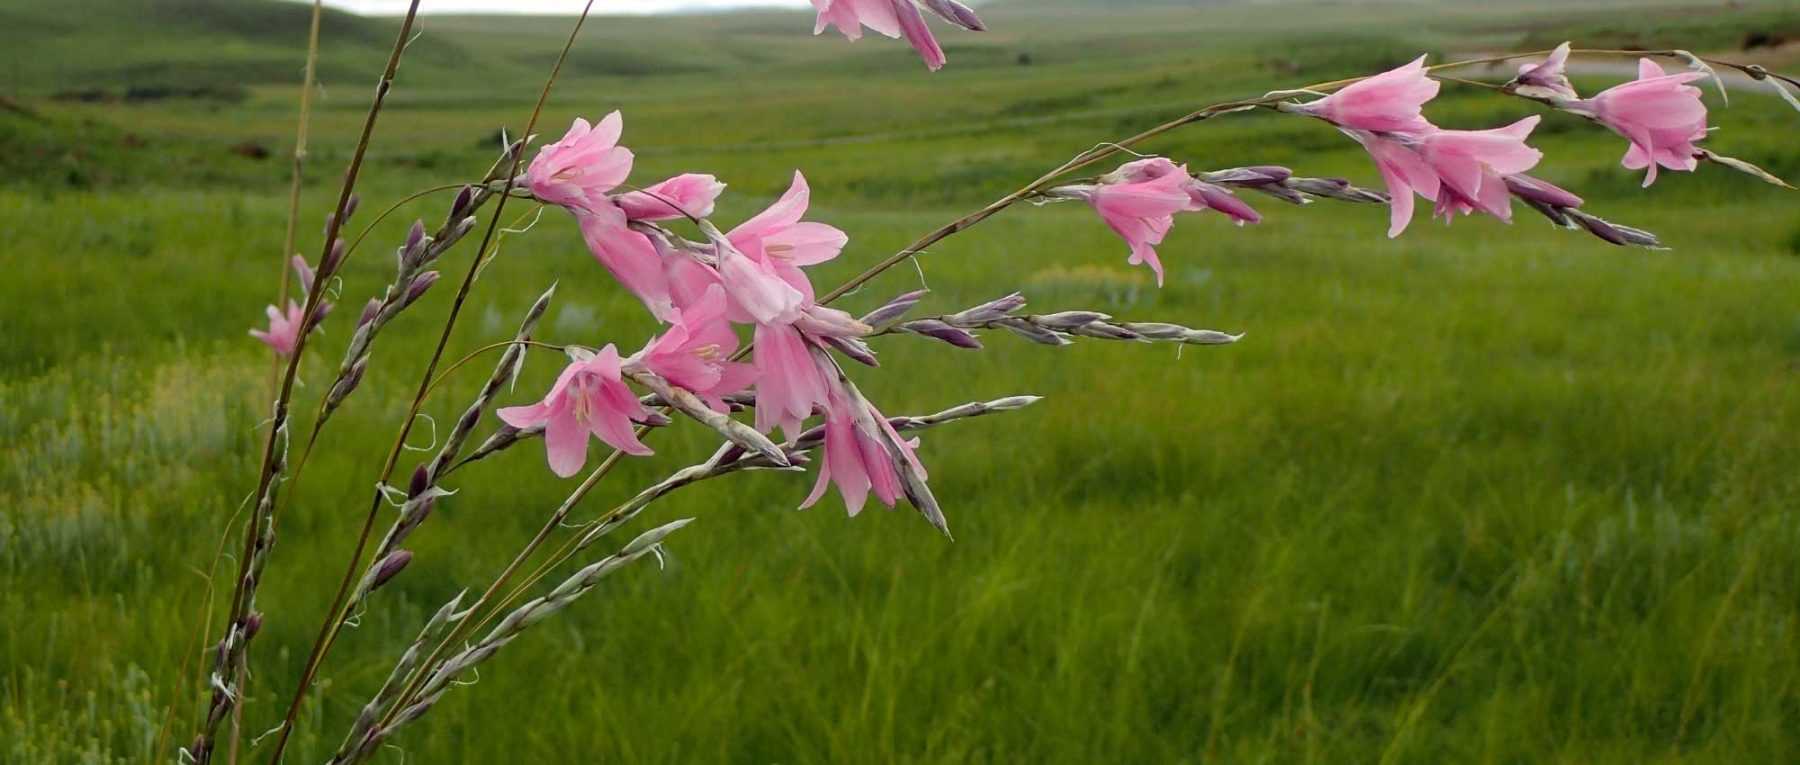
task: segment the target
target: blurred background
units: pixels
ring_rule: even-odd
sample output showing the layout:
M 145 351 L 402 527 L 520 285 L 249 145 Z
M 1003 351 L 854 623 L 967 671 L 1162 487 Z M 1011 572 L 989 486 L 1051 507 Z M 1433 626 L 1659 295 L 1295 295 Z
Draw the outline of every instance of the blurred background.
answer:
M 1045 395 L 1036 408 L 926 433 L 922 452 L 958 540 L 948 543 L 909 509 L 846 518 L 836 498 L 797 513 L 811 476 L 745 475 L 675 494 L 638 527 L 694 516 L 663 572 L 636 568 L 518 641 L 395 743 L 387 762 L 1790 762 L 1800 757 L 1800 209 L 1793 194 L 1715 167 L 1665 175 L 1649 190 L 1618 164 L 1625 142 L 1569 115 L 1547 114 L 1533 141 L 1548 154 L 1535 174 L 1582 194 L 1594 214 L 1658 232 L 1671 251 L 1621 250 L 1535 218 L 1426 221 L 1389 242 L 1385 209 L 1323 202 L 1301 208 L 1250 195 L 1268 220 L 1240 230 L 1214 215 L 1185 218 L 1162 249 L 1169 282 L 1161 291 L 1085 207 L 1015 208 L 847 298 L 854 311 L 928 284 L 925 313 L 944 313 L 1021 289 L 1041 312 L 1081 308 L 1248 334 L 1232 348 L 1089 343 L 1053 350 L 995 334 L 980 353 L 895 338 L 856 380 L 892 415 L 1014 394 Z M 269 350 L 246 336 L 277 289 L 309 6 L 270 0 L 0 0 L 0 636 L 0 761 L 168 762 L 202 713 L 203 604 L 216 550 L 253 484 L 269 390 Z M 801 168 L 813 183 L 813 216 L 852 234 L 846 254 L 814 276 L 825 287 L 1086 149 L 1220 100 L 1378 71 L 1429 51 L 1435 61 L 1549 47 L 1682 48 L 1791 73 L 1800 67 L 1800 7 L 1790 2 L 1206 2 L 995 0 L 979 7 L 993 32 L 940 31 L 951 66 L 930 75 L 902 42 L 813 37 L 806 8 L 592 18 L 557 86 L 540 133 L 622 109 L 640 183 L 687 171 L 712 172 L 731 185 L 715 219 L 731 225 L 767 205 Z M 245 724 L 252 738 L 279 717 L 349 552 L 370 490 L 454 292 L 441 287 L 386 332 L 372 373 L 327 432 L 290 509 L 262 591 Z M 369 153 L 358 225 L 416 190 L 479 178 L 505 130 L 520 130 L 572 18 L 433 14 L 421 21 Z M 413 543 L 417 559 L 339 642 L 296 734 L 291 762 L 322 762 L 423 620 L 454 593 L 489 581 L 567 492 L 535 444 L 466 470 Z M 656 328 L 588 256 L 569 216 L 545 212 L 528 234 L 509 235 L 472 296 L 451 357 L 506 337 L 539 291 L 560 282 L 543 340 L 635 347 Z M 398 20 L 327 12 L 300 231 L 312 254 Z M 1203 169 L 1267 163 L 1377 185 L 1366 155 L 1323 124 L 1249 113 L 1181 130 L 1144 147 Z M 303 413 L 331 379 L 358 305 L 384 285 L 410 220 L 441 221 L 450 198 L 436 193 L 379 223 L 342 278 L 340 308 L 301 369 Z M 1761 86 L 1734 82 L 1729 109 L 1709 90 L 1715 150 L 1800 178 L 1800 117 Z M 588 519 L 710 449 L 705 435 L 687 427 L 656 436 L 660 459 L 628 461 L 576 513 Z M 1449 84 L 1426 113 L 1444 127 L 1485 128 L 1536 112 L 1533 104 Z M 482 382 L 461 374 L 426 409 L 447 423 Z M 562 364 L 536 353 L 509 405 L 534 399 Z M 1583 93 L 1632 76 L 1623 58 L 1576 70 Z M 1463 73 L 1503 82 L 1509 66 Z M 443 268 L 466 268 L 467 244 Z

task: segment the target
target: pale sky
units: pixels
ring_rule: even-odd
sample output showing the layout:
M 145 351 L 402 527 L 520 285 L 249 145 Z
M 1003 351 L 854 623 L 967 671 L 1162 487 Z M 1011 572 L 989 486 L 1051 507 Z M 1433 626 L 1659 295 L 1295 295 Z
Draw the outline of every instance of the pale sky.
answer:
M 752 7 L 782 7 L 795 8 L 810 7 L 809 0 L 595 0 L 593 12 L 597 14 L 640 13 L 709 10 Z M 499 13 L 578 14 L 587 0 L 421 0 L 420 13 Z M 404 14 L 410 0 L 325 0 L 326 5 L 364 14 Z

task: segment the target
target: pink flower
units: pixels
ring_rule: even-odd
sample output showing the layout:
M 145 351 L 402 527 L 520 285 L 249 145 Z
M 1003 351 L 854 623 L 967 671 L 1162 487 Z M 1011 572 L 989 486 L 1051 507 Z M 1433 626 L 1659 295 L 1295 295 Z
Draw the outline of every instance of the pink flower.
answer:
M 1390 219 L 1389 238 L 1398 237 L 1409 224 L 1415 209 L 1414 192 L 1428 200 L 1437 201 L 1440 190 L 1440 180 L 1430 166 L 1409 148 L 1397 141 L 1380 137 L 1367 131 L 1344 131 L 1360 143 L 1370 154 L 1385 182 L 1390 196 Z
M 659 221 L 686 218 L 704 218 L 712 214 L 716 200 L 726 187 L 713 176 L 704 174 L 683 174 L 651 186 L 641 191 L 635 191 L 617 196 L 613 200 L 630 220 Z
M 1571 52 L 1570 43 L 1566 42 L 1557 47 L 1546 60 L 1537 63 L 1521 65 L 1513 84 L 1522 95 L 1572 99 L 1579 97 L 1566 75 L 1566 64 Z
M 835 484 L 851 516 L 857 515 L 865 505 L 869 494 L 873 492 L 877 500 L 891 508 L 907 493 L 900 472 L 901 462 L 922 482 L 926 477 L 925 469 L 914 454 L 919 441 L 903 439 L 881 412 L 850 391 L 835 373 L 828 377 L 828 399 L 823 450 L 824 456 L 815 488 L 801 505 L 802 509 L 813 506 L 822 498 L 829 486 Z
M 919 8 L 910 0 L 893 0 L 894 9 L 899 21 L 903 35 L 916 51 L 918 51 L 929 70 L 936 71 L 942 68 L 947 61 L 945 54 L 928 26 Z
M 946 59 L 917 6 L 910 0 L 811 0 L 817 12 L 815 34 L 821 33 L 828 27 L 836 27 L 848 40 L 860 40 L 864 26 L 890 38 L 905 36 L 922 57 L 929 69 L 934 71 L 945 65 Z
M 1226 215 L 1239 224 L 1261 222 L 1261 215 L 1226 188 L 1190 177 L 1185 167 L 1163 157 L 1151 157 L 1124 164 L 1101 179 L 1105 184 L 1142 183 L 1173 175 L 1184 179 L 1183 187 L 1191 202 L 1185 211 L 1198 211 L 1213 210 Z
M 652 314 L 660 320 L 667 321 L 674 316 L 675 306 L 665 272 L 666 264 L 656 245 L 649 237 L 627 227 L 621 216 L 580 212 L 576 215 L 584 239 L 590 251 L 621 285 L 644 302 Z M 618 211 L 608 203 L 608 208 Z
M 633 152 L 616 144 L 622 132 L 622 116 L 615 110 L 593 126 L 579 117 L 560 141 L 543 147 L 526 172 L 526 184 L 535 196 L 547 203 L 560 205 L 573 210 L 595 212 L 612 205 L 605 195 L 628 177 L 634 161 Z
M 609 344 L 596 354 L 580 350 L 570 352 L 575 358 L 562 373 L 547 396 L 537 404 L 499 409 L 497 414 L 506 423 L 519 429 L 544 425 L 548 461 L 553 473 L 566 478 L 578 473 L 585 464 L 589 433 L 621 452 L 639 456 L 652 454 L 651 450 L 639 441 L 633 429 L 633 421 L 643 421 L 649 414 L 622 379 L 620 358 L 615 347 Z
M 1643 185 L 1647 187 L 1655 181 L 1659 166 L 1673 170 L 1692 171 L 1697 167 L 1698 148 L 1693 145 L 1707 134 L 1707 112 L 1700 89 L 1685 84 L 1706 77 L 1701 71 L 1668 75 L 1653 61 L 1645 57 L 1639 61 L 1639 79 L 1613 87 L 1573 106 L 1571 110 L 1587 114 L 1629 140 L 1631 144 L 1621 163 L 1628 169 L 1649 169 Z
M 1524 143 L 1541 118 L 1535 115 L 1501 128 L 1480 131 L 1440 130 L 1428 134 L 1421 139 L 1417 152 L 1440 181 L 1436 214 L 1447 222 L 1457 213 L 1466 214 L 1478 210 L 1511 222 L 1511 195 L 1505 182 L 1505 176 L 1526 172 L 1537 165 L 1543 153 Z
M 1424 65 L 1425 56 L 1421 56 L 1409 64 L 1356 82 L 1324 98 L 1291 108 L 1295 111 L 1325 120 L 1343 128 L 1379 132 L 1427 132 L 1432 127 L 1421 114 L 1423 104 L 1437 95 L 1441 84 L 1427 77 Z
M 809 350 L 811 342 L 792 324 L 758 324 L 755 328 L 756 428 L 767 433 L 780 426 L 790 439 L 799 435 L 803 421 L 811 416 L 815 407 L 828 405 L 826 379 Z
M 755 378 L 755 370 L 750 365 L 732 362 L 728 359 L 739 348 L 739 338 L 725 317 L 727 301 L 722 287 L 714 285 L 696 302 L 680 310 L 665 333 L 654 339 L 627 363 L 636 364 L 673 384 L 698 395 L 717 411 L 727 411 L 721 397 L 747 389 Z
M 788 324 L 796 321 L 812 299 L 810 283 L 800 279 L 808 291 L 802 292 L 772 263 L 765 259 L 753 259 L 726 240 L 715 240 L 718 262 L 717 273 L 731 300 L 735 318 L 746 323 L 767 324 Z
M 1164 270 L 1155 248 L 1164 238 L 1173 225 L 1173 215 L 1190 208 L 1193 203 L 1187 188 L 1192 180 L 1184 167 L 1176 166 L 1175 170 L 1150 179 L 1117 183 L 1104 183 L 1093 188 L 1087 195 L 1088 200 L 1106 224 L 1127 242 L 1131 249 L 1130 264 L 1147 264 L 1156 274 L 1159 286 L 1164 282 Z M 1126 173 L 1130 177 L 1142 177 L 1136 173 Z
M 802 173 L 796 170 L 789 190 L 776 202 L 764 211 L 733 229 L 727 235 L 734 246 L 755 260 L 769 262 L 789 281 L 810 296 L 812 288 L 798 268 L 830 261 L 837 257 L 847 243 L 848 237 L 842 230 L 822 223 L 802 221 L 810 205 L 810 188 Z
M 302 305 L 290 299 L 285 315 L 273 305 L 265 307 L 269 323 L 268 331 L 252 329 L 249 334 L 269 346 L 280 356 L 288 356 L 293 354 L 298 345 L 302 324 Z
M 733 301 L 736 320 L 762 323 L 795 321 L 800 310 L 813 301 L 815 292 L 802 268 L 832 260 L 840 254 L 848 239 L 844 232 L 826 224 L 802 221 L 810 204 L 810 189 L 802 173 L 796 171 L 789 190 L 766 210 L 730 231 L 720 249 L 718 270 Z

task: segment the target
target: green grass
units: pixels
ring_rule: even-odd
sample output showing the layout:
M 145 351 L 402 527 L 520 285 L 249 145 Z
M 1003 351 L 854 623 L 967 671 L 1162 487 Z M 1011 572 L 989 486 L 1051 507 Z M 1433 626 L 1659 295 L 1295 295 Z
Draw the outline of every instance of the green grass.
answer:
M 1182 220 L 1163 251 L 1170 283 L 1160 291 L 1124 263 L 1124 247 L 1081 206 L 1016 209 L 934 248 L 921 262 L 935 312 L 1023 289 L 1042 311 L 1083 308 L 1249 333 L 1240 345 L 1212 350 L 1086 343 L 1058 351 L 994 335 L 980 354 L 895 338 L 857 379 L 890 414 L 1024 392 L 1048 397 L 1037 408 L 927 433 L 923 453 L 959 541 L 947 544 L 909 510 L 844 519 L 835 501 L 795 514 L 810 477 L 748 475 L 680 492 L 638 525 L 699 518 L 671 542 L 668 570 L 632 569 L 516 642 L 395 743 L 411 761 L 838 762 L 1788 762 L 1800 757 L 1800 513 L 1800 393 L 1800 211 L 1793 196 L 1717 169 L 1667 175 L 1649 191 L 1616 164 L 1623 145 L 1567 116 L 1545 117 L 1542 176 L 1580 191 L 1597 214 L 1660 232 L 1672 252 L 1621 251 L 1532 219 L 1425 221 L 1390 243 L 1383 209 L 1255 201 L 1269 221 L 1241 230 L 1203 216 Z M 197 627 L 207 565 L 253 480 L 270 366 L 245 333 L 272 294 L 285 214 L 285 163 L 230 154 L 244 140 L 286 150 L 296 92 L 258 79 L 241 103 L 74 104 L 27 97 L 33 114 L 0 117 L 0 624 L 0 762 L 166 762 L 202 708 Z M 767 203 L 800 166 L 814 183 L 815 216 L 853 234 L 847 254 L 815 275 L 826 286 L 1083 149 L 1214 100 L 1366 71 L 1415 50 L 1454 51 L 1518 44 L 1566 23 L 1598 24 L 1605 10 L 1526 7 L 1305 6 L 1303 16 L 1227 6 L 1034 17 L 996 9 L 991 37 L 948 36 L 952 67 L 929 77 L 899 44 L 806 38 L 803 18 L 784 14 L 599 23 L 554 101 L 543 132 L 620 107 L 643 179 L 704 169 L 733 184 L 718 220 L 734 223 Z M 378 366 L 330 428 L 283 523 L 266 584 L 246 725 L 255 737 L 279 715 L 343 564 L 375 475 L 450 299 L 443 285 L 381 339 Z M 456 591 L 485 584 L 571 487 L 545 472 L 539 448 L 524 448 L 468 470 L 415 541 L 416 560 L 336 647 L 289 761 L 321 762 L 420 621 Z M 407 67 L 372 152 L 360 223 L 414 189 L 470 177 L 489 163 L 482 139 L 526 117 L 533 74 L 558 45 L 560 22 L 430 19 L 426 39 L 514 61 Z M 565 215 L 546 213 L 481 279 L 451 345 L 456 355 L 505 336 L 539 290 L 560 281 L 545 339 L 633 347 L 655 329 L 588 258 Z M 1252 114 L 1183 130 L 1150 148 L 1201 166 L 1272 163 L 1374 183 L 1366 158 L 1322 126 Z M 388 219 L 348 266 L 340 312 L 305 367 L 299 411 L 310 411 L 347 339 L 351 309 L 383 282 L 410 216 L 440 217 L 442 194 Z M 308 252 L 363 110 L 372 66 L 352 56 L 320 107 L 303 231 Z M 1717 112 L 1713 149 L 1800 176 L 1793 111 L 1748 91 Z M 685 428 L 655 436 L 661 459 L 628 461 L 577 513 L 587 519 L 708 449 L 704 434 Z M 1487 126 L 1532 112 L 1530 105 L 1448 87 L 1430 116 L 1451 127 Z M 669 40 L 664 55 L 693 65 L 628 76 L 609 69 Z M 845 302 L 868 308 L 922 279 L 902 267 Z M 427 408 L 448 423 L 480 381 L 467 372 Z M 509 404 L 532 397 L 559 365 L 537 354 Z M 1718 29 L 1787 10 L 1715 12 Z M 133 68 L 162 55 L 152 45 L 102 63 Z M 254 38 L 288 57 L 302 30 Z

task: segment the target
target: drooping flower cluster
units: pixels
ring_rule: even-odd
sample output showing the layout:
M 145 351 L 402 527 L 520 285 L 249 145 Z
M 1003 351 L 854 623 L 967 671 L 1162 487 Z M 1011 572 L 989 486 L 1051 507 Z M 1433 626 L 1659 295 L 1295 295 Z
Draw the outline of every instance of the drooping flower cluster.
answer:
M 1653 184 L 1660 168 L 1690 172 L 1697 168 L 1700 149 L 1694 144 L 1707 136 L 1708 113 L 1700 89 L 1689 84 L 1710 75 L 1695 71 L 1670 74 L 1648 57 L 1638 60 L 1638 79 L 1605 90 L 1588 99 L 1581 99 L 1565 75 L 1570 46 L 1564 42 L 1543 62 L 1525 65 L 1510 85 L 1516 93 L 1551 103 L 1558 108 L 1590 118 L 1626 138 L 1631 143 L 1621 162 L 1628 169 L 1647 170 L 1644 187 Z
M 827 349 L 872 333 L 872 328 L 844 312 L 821 305 L 805 269 L 838 257 L 849 238 L 835 227 L 806 219 L 812 193 L 804 175 L 796 171 L 789 189 L 768 208 L 724 234 L 707 219 L 725 186 L 709 175 L 687 174 L 639 189 L 628 187 L 632 153 L 617 144 L 624 125 L 616 112 L 592 127 L 580 119 L 562 140 L 543 148 L 521 180 L 539 200 L 572 212 L 592 255 L 668 329 L 626 359 L 610 344 L 596 352 L 571 348 L 572 361 L 546 396 L 537 404 L 500 410 L 500 417 L 517 429 L 544 426 L 549 463 L 556 474 L 570 477 L 585 465 L 588 435 L 630 455 L 650 454 L 634 432 L 634 425 L 648 423 L 653 415 L 632 392 L 628 382 L 641 374 L 693 394 L 719 414 L 729 412 L 725 398 L 755 388 L 756 430 L 798 437 L 806 420 L 822 412 L 828 425 L 821 481 L 836 483 L 854 514 L 870 492 L 890 508 L 904 495 L 941 526 L 911 442 L 900 439 L 846 378 Z M 751 364 L 736 362 L 741 341 L 734 325 L 750 325 L 755 343 Z M 682 220 L 692 221 L 707 241 L 687 241 L 659 223 Z
M 1156 275 L 1159 286 L 1166 275 L 1156 248 L 1172 228 L 1176 213 L 1214 211 L 1225 215 L 1238 225 L 1261 222 L 1261 215 L 1225 187 L 1196 177 L 1184 166 L 1162 157 L 1153 157 L 1128 163 L 1100 179 L 1097 184 L 1066 186 L 1054 190 L 1054 196 L 1086 200 L 1106 224 L 1130 246 L 1129 262 L 1134 265 L 1148 265 Z
M 1370 154 L 1391 195 L 1390 237 L 1398 237 L 1410 223 L 1414 209 L 1414 195 L 1436 203 L 1435 214 L 1447 222 L 1458 214 L 1484 213 L 1511 222 L 1511 196 L 1504 178 L 1532 170 L 1543 154 L 1525 143 L 1540 119 L 1534 115 L 1502 128 L 1474 131 L 1441 129 L 1422 114 L 1424 104 L 1437 96 L 1440 84 L 1428 76 L 1422 56 L 1406 65 L 1365 79 L 1312 102 L 1287 106 L 1287 110 L 1330 122 L 1363 146 Z
M 971 31 L 985 31 L 986 27 L 971 9 L 956 0 L 812 0 L 817 16 L 814 33 L 818 34 L 833 26 L 850 41 L 860 40 L 864 26 L 889 38 L 904 37 L 920 55 L 929 69 L 935 71 L 945 65 L 947 58 L 925 20 L 921 6 L 948 22 Z

